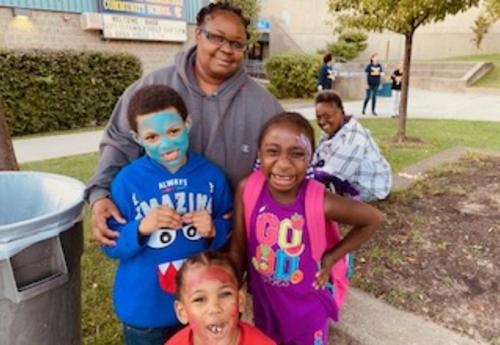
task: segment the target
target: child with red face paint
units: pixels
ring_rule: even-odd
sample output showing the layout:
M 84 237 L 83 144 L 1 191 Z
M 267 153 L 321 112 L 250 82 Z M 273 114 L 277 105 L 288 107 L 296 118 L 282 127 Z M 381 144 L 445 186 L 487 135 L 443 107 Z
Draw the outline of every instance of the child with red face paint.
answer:
M 338 320 L 338 311 L 332 297 L 333 292 L 326 288 L 333 265 L 340 259 L 367 240 L 380 227 L 383 217 L 381 213 L 371 206 L 352 200 L 324 191 L 324 219 L 353 225 L 351 231 L 334 246 L 323 251 L 320 265 L 314 260 L 310 225 L 306 216 L 305 205 L 316 201 L 306 199 L 306 190 L 309 183 L 318 183 L 306 177 L 314 148 L 314 131 L 308 121 L 298 113 L 282 113 L 274 117 L 265 124 L 258 140 L 260 169 L 240 182 L 236 191 L 231 254 L 241 273 L 247 269 L 249 289 L 253 296 L 255 326 L 281 345 L 328 344 L 328 319 Z M 247 183 L 259 175 L 265 180 L 261 191 L 252 190 L 252 194 L 260 193 L 252 210 L 245 203 L 248 192 L 244 189 Z
M 103 246 L 103 250 L 109 257 L 120 260 L 115 279 L 113 298 L 115 310 L 124 327 L 124 337 L 127 345 L 161 345 L 181 328 L 174 311 L 175 277 L 178 269 L 184 260 L 193 255 L 211 248 L 220 248 L 226 243 L 230 228 L 230 213 L 232 209 L 232 196 L 228 182 L 220 169 L 203 157 L 188 150 L 190 123 L 184 102 L 177 92 L 165 85 L 150 85 L 139 89 L 130 100 L 128 111 L 131 135 L 144 149 L 145 155 L 129 164 L 120 171 L 111 184 L 111 197 L 126 220 L 124 225 L 109 217 L 108 226 L 119 233 L 116 246 Z
M 182 266 L 176 277 L 177 297 L 175 307 L 178 318 L 183 324 L 190 324 L 166 343 L 166 345 L 275 345 L 274 342 L 254 327 L 239 320 L 239 313 L 243 311 L 245 303 L 245 294 L 238 279 L 235 264 L 225 255 L 215 251 L 208 251 L 196 255 L 188 259 Z

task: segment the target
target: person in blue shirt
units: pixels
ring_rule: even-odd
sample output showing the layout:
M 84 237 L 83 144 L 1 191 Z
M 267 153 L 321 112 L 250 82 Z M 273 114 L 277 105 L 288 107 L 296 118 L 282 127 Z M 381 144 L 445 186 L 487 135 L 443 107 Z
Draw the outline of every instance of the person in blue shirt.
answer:
M 319 91 L 332 89 L 335 78 L 335 72 L 333 69 L 332 54 L 326 54 L 323 59 L 323 64 L 320 69 L 317 88 Z
M 365 71 L 367 75 L 367 85 L 366 94 L 363 105 L 362 114 L 365 115 L 366 109 L 368 102 L 371 97 L 371 102 L 372 115 L 377 116 L 376 109 L 376 101 L 377 91 L 379 87 L 381 82 L 381 78 L 384 74 L 382 66 L 379 62 L 379 58 L 377 53 L 375 53 L 370 56 L 370 63 L 366 66 Z
M 185 104 L 178 93 L 166 85 L 151 85 L 140 88 L 132 97 L 128 107 L 128 119 L 133 139 L 144 149 L 145 155 L 124 167 L 111 183 L 111 197 L 126 221 L 121 223 L 112 218 L 108 218 L 108 226 L 119 233 L 115 246 L 102 246 L 103 250 L 108 257 L 120 260 L 115 277 L 113 299 L 116 313 L 124 325 L 124 337 L 127 345 L 162 345 L 181 327 L 174 310 L 175 292 L 175 276 L 183 261 L 193 255 L 211 248 L 218 249 L 226 243 L 231 226 L 232 196 L 229 184 L 221 169 L 203 157 L 188 150 L 190 123 Z

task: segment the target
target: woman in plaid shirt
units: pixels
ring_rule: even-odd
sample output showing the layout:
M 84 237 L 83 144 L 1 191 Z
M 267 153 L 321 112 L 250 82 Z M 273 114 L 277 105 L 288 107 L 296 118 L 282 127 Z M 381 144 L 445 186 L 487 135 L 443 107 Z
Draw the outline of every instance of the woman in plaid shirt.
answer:
M 345 115 L 341 98 L 333 91 L 323 91 L 317 95 L 315 101 L 317 122 L 323 133 L 319 144 L 314 155 L 313 162 L 315 169 L 315 175 L 319 175 L 324 182 L 334 182 L 335 187 L 342 189 L 350 184 L 358 190 L 362 201 L 370 201 L 385 198 L 389 194 L 392 182 L 391 167 L 382 155 L 369 130 L 364 128 L 355 118 Z

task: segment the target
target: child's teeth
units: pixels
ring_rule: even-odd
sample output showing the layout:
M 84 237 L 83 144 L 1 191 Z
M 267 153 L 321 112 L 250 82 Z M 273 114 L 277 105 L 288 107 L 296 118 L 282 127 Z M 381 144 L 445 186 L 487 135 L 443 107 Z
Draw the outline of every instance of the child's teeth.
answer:
M 209 327 L 210 331 L 215 334 L 217 334 L 221 332 L 222 331 L 222 327 L 220 326 L 212 325 L 210 326 Z

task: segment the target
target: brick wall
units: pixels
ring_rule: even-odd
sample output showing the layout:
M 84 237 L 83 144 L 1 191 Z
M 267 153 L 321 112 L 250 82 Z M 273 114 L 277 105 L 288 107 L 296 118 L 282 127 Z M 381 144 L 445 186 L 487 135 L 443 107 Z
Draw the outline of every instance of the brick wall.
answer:
M 188 41 L 184 43 L 106 40 L 101 39 L 99 31 L 83 31 L 80 27 L 80 15 L 76 14 L 40 11 L 33 11 L 30 20 L 20 20 L 12 16 L 11 8 L 0 8 L 0 48 L 15 49 L 28 49 L 32 48 L 61 50 L 65 49 L 116 52 L 127 52 L 135 55 L 142 61 L 144 72 L 147 73 L 168 64 L 173 63 L 175 54 L 179 51 L 193 44 L 193 26 L 188 26 Z

